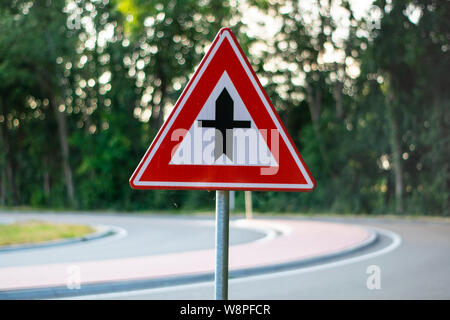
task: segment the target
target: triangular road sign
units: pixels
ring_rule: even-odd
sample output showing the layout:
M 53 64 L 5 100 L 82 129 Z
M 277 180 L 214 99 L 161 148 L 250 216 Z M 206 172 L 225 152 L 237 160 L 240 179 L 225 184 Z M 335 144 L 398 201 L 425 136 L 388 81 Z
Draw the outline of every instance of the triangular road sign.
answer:
M 238 43 L 234 35 L 229 28 L 222 28 L 177 102 L 170 115 L 160 130 L 130 179 L 130 185 L 136 189 L 197 189 L 220 190 L 264 190 L 309 191 L 315 187 L 315 181 L 301 157 Z

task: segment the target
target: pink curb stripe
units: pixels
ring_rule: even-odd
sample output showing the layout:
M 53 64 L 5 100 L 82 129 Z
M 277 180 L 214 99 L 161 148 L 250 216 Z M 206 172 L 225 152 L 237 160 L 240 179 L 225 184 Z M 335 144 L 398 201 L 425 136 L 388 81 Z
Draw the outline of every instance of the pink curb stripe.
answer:
M 65 286 L 69 276 L 68 267 L 74 265 L 79 266 L 81 273 L 81 285 L 91 283 L 100 283 L 129 280 L 160 278 L 175 276 L 209 273 L 214 272 L 215 253 L 214 249 L 203 250 L 138 257 L 95 261 L 13 267 L 0 268 L 0 290 L 7 290 L 42 287 Z M 371 235 L 367 230 L 358 226 L 315 221 L 275 220 L 261 220 L 242 221 L 242 227 L 274 229 L 283 229 L 282 234 L 268 241 L 255 241 L 230 247 L 229 270 L 257 267 L 289 262 L 335 253 L 354 247 L 368 240 Z

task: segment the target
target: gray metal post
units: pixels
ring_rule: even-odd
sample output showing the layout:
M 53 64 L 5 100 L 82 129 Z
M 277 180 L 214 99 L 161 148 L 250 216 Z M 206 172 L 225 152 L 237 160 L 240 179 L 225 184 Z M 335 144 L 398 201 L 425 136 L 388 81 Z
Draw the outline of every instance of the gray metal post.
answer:
M 215 240 L 216 251 L 215 286 L 215 300 L 228 300 L 228 258 L 229 236 L 229 191 L 217 191 L 216 193 L 216 242 Z
M 251 191 L 245 191 L 245 213 L 246 219 L 252 219 L 252 195 Z

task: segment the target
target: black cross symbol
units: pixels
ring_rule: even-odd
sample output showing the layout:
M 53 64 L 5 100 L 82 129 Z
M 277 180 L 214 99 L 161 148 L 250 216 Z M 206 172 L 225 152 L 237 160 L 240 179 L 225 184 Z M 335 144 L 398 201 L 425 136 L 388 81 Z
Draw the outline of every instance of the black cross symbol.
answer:
M 226 89 L 225 87 L 216 101 L 215 120 L 198 120 L 199 127 L 211 127 L 216 129 L 215 140 L 215 161 L 224 153 L 232 162 L 233 160 L 233 128 L 251 128 L 251 121 L 234 120 L 234 105 L 233 100 Z

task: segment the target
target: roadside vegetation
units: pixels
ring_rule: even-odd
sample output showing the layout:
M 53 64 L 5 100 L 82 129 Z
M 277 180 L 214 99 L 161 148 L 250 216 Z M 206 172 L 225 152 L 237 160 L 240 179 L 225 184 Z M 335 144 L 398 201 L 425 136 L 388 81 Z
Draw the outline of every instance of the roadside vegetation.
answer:
M 22 244 L 32 244 L 55 240 L 73 238 L 78 237 L 82 237 L 94 232 L 95 230 L 89 226 L 84 225 L 66 224 L 60 224 L 40 221 L 32 220 L 27 220 L 9 224 L 0 224 L 0 246 L 4 246 Z
M 450 216 L 450 41 L 450 5 L 442 0 L 374 0 L 363 13 L 359 8 L 365 1 L 335 0 L 322 1 L 274 0 L 229 1 L 225 0 L 142 1 L 138 0 L 15 0 L 0 2 L 0 206 L 6 208 L 25 206 L 35 208 L 136 211 L 141 210 L 177 210 L 181 212 L 214 208 L 214 191 L 140 191 L 131 189 L 128 180 L 178 98 L 219 29 L 224 26 L 231 27 L 317 182 L 317 188 L 312 193 L 253 192 L 254 210 L 261 212 L 324 212 L 374 214 L 394 213 Z M 244 194 L 237 191 L 236 208 L 244 210 Z

